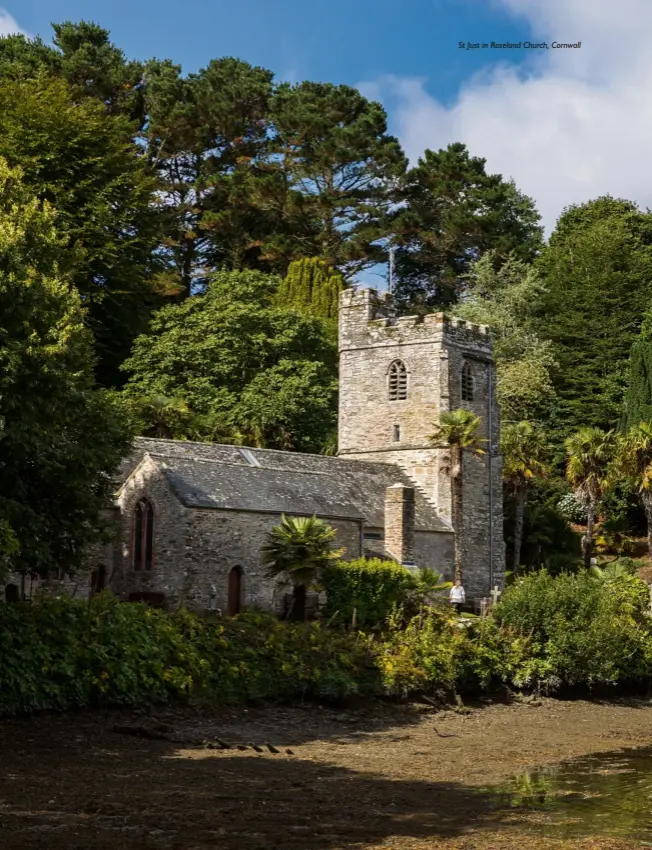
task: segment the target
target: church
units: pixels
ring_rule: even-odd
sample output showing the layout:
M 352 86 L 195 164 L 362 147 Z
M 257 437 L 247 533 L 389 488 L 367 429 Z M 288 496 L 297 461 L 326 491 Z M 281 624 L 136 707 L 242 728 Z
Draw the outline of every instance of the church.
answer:
M 285 515 L 319 517 L 334 528 L 346 560 L 366 555 L 392 558 L 408 568 L 431 567 L 451 579 L 454 565 L 454 533 L 461 535 L 467 600 L 482 598 L 504 579 L 502 476 L 494 367 L 489 329 L 440 314 L 397 317 L 389 294 L 354 287 L 341 293 L 339 316 L 339 400 L 338 455 L 334 457 L 236 446 L 140 438 L 120 470 L 114 502 L 115 542 L 90 552 L 91 588 L 78 586 L 77 593 L 109 588 L 122 599 L 147 601 L 173 611 L 183 604 L 191 611 L 235 614 L 246 606 L 278 611 L 283 590 L 265 574 L 259 553 L 269 530 Z M 451 519 L 451 487 L 448 451 L 429 445 L 440 412 L 464 407 L 479 415 L 486 451 L 481 457 L 464 457 L 462 528 L 453 530 Z

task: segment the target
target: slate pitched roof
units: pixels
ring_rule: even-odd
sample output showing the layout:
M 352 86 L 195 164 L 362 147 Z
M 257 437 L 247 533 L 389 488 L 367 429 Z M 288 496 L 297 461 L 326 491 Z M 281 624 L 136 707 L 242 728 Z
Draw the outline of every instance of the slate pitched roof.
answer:
M 159 463 L 172 489 L 183 504 L 189 507 L 240 510 L 320 516 L 326 518 L 363 519 L 366 526 L 383 527 L 386 487 L 398 483 L 414 486 L 408 476 L 396 465 L 282 451 L 213 444 L 143 438 L 136 438 L 134 453 L 123 463 L 120 480 L 125 480 L 140 462 L 146 453 Z M 451 528 L 438 514 L 419 489 L 415 488 L 416 530 L 451 532 Z

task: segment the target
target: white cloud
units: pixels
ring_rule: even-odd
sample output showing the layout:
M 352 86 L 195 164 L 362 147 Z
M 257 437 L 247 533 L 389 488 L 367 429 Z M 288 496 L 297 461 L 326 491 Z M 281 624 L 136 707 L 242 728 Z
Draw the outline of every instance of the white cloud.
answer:
M 652 207 L 652 170 L 649 165 L 652 146 L 652 100 L 648 94 L 652 76 L 652 51 L 648 42 L 652 26 L 652 2 L 646 0 L 505 0 L 493 2 L 523 18 L 523 38 L 535 41 L 583 42 L 580 50 L 539 50 L 518 68 L 501 63 L 499 51 L 488 52 L 490 67 L 467 82 L 452 105 L 444 106 L 427 93 L 427 81 L 387 76 L 361 86 L 365 93 L 386 102 L 395 129 L 412 161 L 426 148 L 437 149 L 455 141 L 465 142 L 473 155 L 486 157 L 488 170 L 513 178 L 520 189 L 535 199 L 549 231 L 565 204 L 579 203 L 607 193 Z
M 0 37 L 2 37 L 14 34 L 21 34 L 28 35 L 28 33 L 19 27 L 18 23 L 6 9 L 0 7 Z

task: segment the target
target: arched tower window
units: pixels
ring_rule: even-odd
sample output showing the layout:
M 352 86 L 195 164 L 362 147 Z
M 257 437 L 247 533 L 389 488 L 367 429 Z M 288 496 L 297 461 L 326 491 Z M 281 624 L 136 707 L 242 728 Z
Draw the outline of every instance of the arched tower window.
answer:
M 474 400 L 474 380 L 471 365 L 469 362 L 465 362 L 462 368 L 461 377 L 461 395 L 462 401 L 470 402 Z
M 405 400 L 407 397 L 407 370 L 403 361 L 396 360 L 391 363 L 388 374 L 388 392 L 389 400 Z
M 134 512 L 133 545 L 133 564 L 134 570 L 144 570 L 148 571 L 152 569 L 153 533 L 153 509 L 151 504 L 148 500 L 144 499 L 137 503 Z

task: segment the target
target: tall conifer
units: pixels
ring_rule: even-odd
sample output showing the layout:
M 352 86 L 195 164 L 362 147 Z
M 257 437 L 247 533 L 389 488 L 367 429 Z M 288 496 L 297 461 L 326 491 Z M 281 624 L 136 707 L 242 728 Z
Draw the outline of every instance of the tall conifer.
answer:
M 621 431 L 627 431 L 643 422 L 652 423 L 652 313 L 648 313 L 642 324 L 640 335 L 631 347 L 628 376 L 620 427 Z

